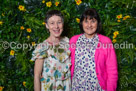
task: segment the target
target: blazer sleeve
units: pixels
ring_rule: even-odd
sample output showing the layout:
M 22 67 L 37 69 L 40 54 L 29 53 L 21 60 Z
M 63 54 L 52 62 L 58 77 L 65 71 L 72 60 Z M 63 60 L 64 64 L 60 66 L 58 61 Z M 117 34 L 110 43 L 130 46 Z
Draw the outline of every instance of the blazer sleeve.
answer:
M 117 64 L 117 60 L 114 47 L 109 47 L 107 50 L 107 58 L 106 62 L 107 74 L 107 91 L 116 91 L 117 85 L 118 75 Z M 110 45 L 112 43 L 110 39 Z
M 70 57 L 71 61 L 71 65 L 72 64 L 70 68 L 71 74 L 71 81 L 73 76 L 74 70 L 74 58 L 72 57 L 74 57 L 73 53 L 74 51 L 72 49 L 72 39 L 71 37 L 69 44 L 70 45 L 69 49 L 71 52 Z

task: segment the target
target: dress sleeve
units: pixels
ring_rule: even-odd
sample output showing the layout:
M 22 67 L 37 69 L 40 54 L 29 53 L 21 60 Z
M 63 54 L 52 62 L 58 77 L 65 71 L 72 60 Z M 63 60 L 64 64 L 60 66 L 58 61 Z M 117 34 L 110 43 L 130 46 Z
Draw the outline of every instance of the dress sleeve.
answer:
M 42 59 L 47 58 L 48 54 L 47 55 L 48 46 L 43 43 L 42 43 L 38 45 L 32 53 L 32 57 L 31 60 L 34 61 L 37 59 Z

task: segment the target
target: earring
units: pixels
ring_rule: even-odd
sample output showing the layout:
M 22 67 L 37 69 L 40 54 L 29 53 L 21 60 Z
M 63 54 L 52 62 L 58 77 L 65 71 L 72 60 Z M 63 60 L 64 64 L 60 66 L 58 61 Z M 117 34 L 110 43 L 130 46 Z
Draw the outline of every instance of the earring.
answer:
M 49 30 L 47 28 L 47 33 L 49 33 Z

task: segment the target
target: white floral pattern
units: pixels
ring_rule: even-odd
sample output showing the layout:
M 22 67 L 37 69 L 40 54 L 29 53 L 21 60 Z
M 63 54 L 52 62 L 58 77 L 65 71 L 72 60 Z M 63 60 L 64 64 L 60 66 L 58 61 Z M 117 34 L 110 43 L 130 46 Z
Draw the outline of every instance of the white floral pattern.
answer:
M 60 40 L 61 46 L 60 45 L 52 46 L 54 45 L 49 45 L 47 41 L 46 40 L 42 43 L 36 47 L 37 48 L 33 51 L 32 55 L 32 59 L 30 59 L 34 61 L 38 58 L 42 58 L 44 59 L 43 72 L 42 71 L 41 86 L 42 90 L 40 91 L 71 91 L 71 87 L 70 68 L 71 64 L 69 56 L 70 56 L 70 53 L 69 46 L 63 46 L 61 45 L 65 45 L 69 43 L 69 39 L 66 37 L 65 37 Z

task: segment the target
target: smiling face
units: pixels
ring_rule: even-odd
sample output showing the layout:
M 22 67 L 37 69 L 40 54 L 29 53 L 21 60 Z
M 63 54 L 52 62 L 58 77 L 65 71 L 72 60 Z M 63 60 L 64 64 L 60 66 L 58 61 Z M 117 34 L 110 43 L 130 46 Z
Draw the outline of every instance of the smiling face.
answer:
M 94 18 L 92 19 L 84 19 L 82 23 L 83 28 L 85 35 L 87 38 L 91 38 L 96 34 L 97 26 L 98 23 L 96 19 Z
M 48 19 L 46 26 L 47 29 L 49 29 L 50 35 L 50 37 L 54 37 L 55 38 L 60 37 L 60 36 L 63 31 L 63 22 L 61 17 L 59 16 L 54 15 Z

